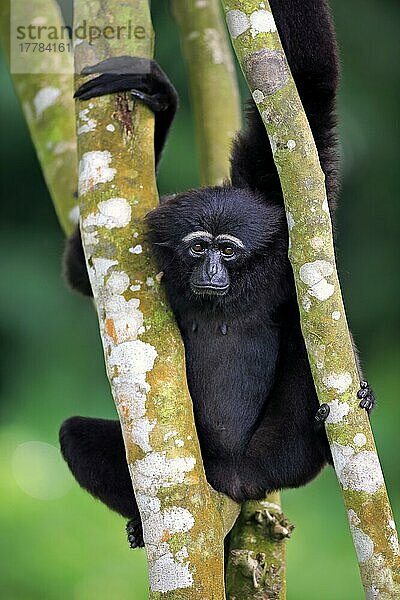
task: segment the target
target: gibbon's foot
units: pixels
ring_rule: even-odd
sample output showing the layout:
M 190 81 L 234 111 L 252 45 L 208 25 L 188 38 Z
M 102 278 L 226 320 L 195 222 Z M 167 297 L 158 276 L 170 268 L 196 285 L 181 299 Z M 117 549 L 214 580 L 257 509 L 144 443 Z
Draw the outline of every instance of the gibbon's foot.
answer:
M 315 427 L 317 430 L 321 428 L 324 424 L 326 420 L 330 413 L 330 408 L 328 404 L 324 403 L 322 404 L 321 404 L 315 415 Z
M 126 528 L 127 536 L 129 544 L 132 549 L 136 548 L 140 548 L 144 547 L 143 532 L 140 517 L 138 517 L 131 520 L 127 523 Z
M 367 381 L 364 380 L 360 382 L 360 388 L 357 393 L 357 397 L 361 400 L 359 404 L 360 407 L 366 410 L 368 414 L 374 409 L 376 404 L 376 400 L 374 394 Z
M 84 100 L 108 94 L 129 91 L 131 95 L 140 100 L 154 112 L 161 112 L 171 108 L 176 109 L 177 103 L 177 95 L 170 81 L 155 61 L 137 57 L 122 56 L 107 59 L 95 65 L 83 69 L 81 75 L 100 74 L 96 77 L 81 85 L 73 97 Z

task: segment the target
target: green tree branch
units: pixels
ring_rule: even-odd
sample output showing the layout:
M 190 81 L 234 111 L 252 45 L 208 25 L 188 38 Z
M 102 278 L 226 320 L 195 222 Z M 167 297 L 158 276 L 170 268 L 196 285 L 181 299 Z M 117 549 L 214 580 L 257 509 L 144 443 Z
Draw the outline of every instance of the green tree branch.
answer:
M 329 404 L 331 410 L 327 430 L 337 475 L 342 489 L 365 592 L 368 598 L 393 599 L 400 597 L 399 548 L 397 534 L 380 464 L 367 414 L 359 408 L 357 394 L 359 379 L 336 269 L 330 216 L 326 198 L 324 179 L 311 131 L 287 63 L 268 1 L 261 4 L 254 0 L 225 0 L 223 4 L 234 47 L 251 92 L 256 99 L 269 136 L 283 191 L 290 235 L 290 248 L 289 255 L 295 278 L 301 318 L 301 324 L 316 388 L 320 402 Z M 268 27 L 252 27 L 251 23 L 269 24 Z M 281 69 L 272 68 L 278 56 Z M 268 86 L 264 85 L 266 71 L 269 75 Z
M 74 230 L 78 222 L 79 214 L 77 197 L 77 157 L 73 93 L 73 65 L 70 53 L 66 52 L 43 52 L 32 53 L 29 58 L 29 73 L 12 73 L 13 83 L 23 111 L 42 170 L 49 191 L 62 228 L 68 234 Z M 21 23 L 30 23 L 36 18 L 40 18 L 42 24 L 48 23 L 60 30 L 64 22 L 57 3 L 49 0 L 36 0 L 30 3 L 15 2 L 13 9 L 17 21 Z M 10 60 L 10 14 L 8 1 L 4 1 L 0 9 L 0 36 L 3 49 Z M 23 12 L 18 20 L 18 11 Z
M 107 371 L 123 431 L 128 464 L 142 520 L 149 567 L 150 597 L 179 599 L 224 598 L 223 561 L 224 515 L 232 522 L 237 514 L 236 505 L 211 491 L 206 481 L 196 434 L 191 403 L 186 383 L 183 346 L 171 311 L 167 304 L 145 236 L 143 218 L 158 202 L 154 173 L 153 138 L 154 117 L 141 103 L 134 103 L 129 94 L 122 93 L 80 103 L 77 107 L 78 127 L 83 113 L 94 124 L 90 131 L 83 131 L 78 137 L 80 206 L 82 237 L 99 320 Z M 76 71 L 109 57 L 124 55 L 152 57 L 153 35 L 147 0 L 130 1 L 116 0 L 103 1 L 85 0 L 75 4 L 75 25 L 84 19 L 102 28 L 116 15 L 122 24 L 132 18 L 144 28 L 148 36 L 145 46 L 136 40 L 113 40 L 108 43 L 103 38 L 90 45 L 84 42 L 76 46 Z

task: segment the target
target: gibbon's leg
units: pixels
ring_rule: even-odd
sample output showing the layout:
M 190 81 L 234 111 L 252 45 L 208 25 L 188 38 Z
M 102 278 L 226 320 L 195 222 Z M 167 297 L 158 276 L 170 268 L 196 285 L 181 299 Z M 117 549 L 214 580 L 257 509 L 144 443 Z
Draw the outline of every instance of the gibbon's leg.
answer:
M 61 452 L 71 471 L 81 487 L 100 500 L 113 510 L 130 519 L 127 528 L 128 537 L 131 547 L 143 546 L 143 537 L 139 512 L 134 495 L 130 476 L 125 456 L 125 450 L 119 421 L 81 417 L 71 417 L 62 424 L 60 431 L 60 440 Z
M 168 132 L 173 121 L 178 105 L 178 95 L 174 87 L 166 75 L 155 61 L 137 57 L 122 56 L 107 59 L 95 65 L 83 69 L 82 75 L 98 74 L 98 76 L 81 85 L 73 97 L 83 100 L 104 95 L 126 91 L 149 107 L 155 113 L 155 131 L 154 142 L 156 166 L 158 165 Z

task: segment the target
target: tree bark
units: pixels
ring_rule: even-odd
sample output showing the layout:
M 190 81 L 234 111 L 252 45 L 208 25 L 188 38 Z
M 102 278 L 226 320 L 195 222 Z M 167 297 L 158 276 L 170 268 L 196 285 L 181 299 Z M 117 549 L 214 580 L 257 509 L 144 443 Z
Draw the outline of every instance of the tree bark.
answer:
M 226 591 L 228 600 L 282 600 L 286 598 L 285 553 L 285 540 L 289 538 L 294 527 L 287 520 L 282 511 L 279 491 L 268 495 L 267 499 L 256 502 L 247 502 L 243 504 L 241 513 L 231 533 L 230 546 L 230 555 L 226 579 Z
M 129 94 L 123 93 L 77 103 L 78 132 L 83 115 L 93 124 L 89 131 L 83 129 L 78 137 L 80 209 L 82 237 L 99 320 L 107 372 L 123 431 L 128 464 L 142 520 L 149 567 L 150 598 L 192 599 L 203 598 L 224 599 L 223 562 L 223 540 L 226 527 L 230 527 L 237 514 L 236 504 L 211 491 L 206 481 L 195 429 L 191 402 L 186 384 L 183 347 L 176 324 L 163 292 L 158 274 L 146 241 L 143 218 L 158 202 L 153 151 L 153 115 L 141 104 L 133 102 Z M 141 45 L 137 39 L 83 42 L 75 47 L 76 71 L 110 57 L 124 55 L 152 57 L 153 35 L 147 0 L 105 0 L 100 4 L 94 0 L 84 0 L 75 4 L 75 25 L 85 19 L 101 28 L 112 23 L 112 15 L 118 15 L 118 21 L 123 24 L 131 20 L 145 28 L 147 39 Z
M 77 196 L 77 157 L 73 93 L 73 66 L 71 54 L 64 52 L 38 52 L 29 54 L 29 71 L 25 73 L 11 73 L 15 89 L 21 105 L 32 139 L 60 224 L 67 234 L 71 233 L 77 226 L 79 215 Z M 14 15 L 18 17 L 18 10 L 23 11 L 19 23 L 30 23 L 36 18 L 40 18 L 40 23 L 55 26 L 59 32 L 64 22 L 57 3 L 49 0 L 35 0 L 31 3 L 16 2 L 13 7 Z M 9 3 L 5 0 L 0 8 L 1 42 L 6 55 L 10 60 L 10 20 Z
M 229 159 L 232 140 L 240 125 L 240 100 L 232 54 L 218 0 L 211 0 L 196 2 L 192 0 L 171 0 L 172 10 L 180 31 L 181 44 L 189 77 L 191 100 L 193 109 L 200 167 L 200 177 L 203 185 L 220 185 L 229 175 Z
M 268 1 L 261 4 L 254 0 L 225 0 L 223 4 L 234 47 L 251 92 L 256 99 L 269 136 L 283 191 L 290 235 L 289 255 L 295 278 L 302 328 L 315 384 L 320 402 L 329 404 L 331 412 L 327 424 L 327 431 L 337 474 L 341 487 L 356 551 L 363 585 L 367 598 L 394 599 L 400 596 L 399 550 L 397 534 L 380 464 L 367 414 L 359 408 L 357 394 L 359 379 L 336 269 L 331 224 L 325 189 L 324 180 L 312 134 L 285 57 Z M 282 70 L 271 69 L 271 84 L 266 92 L 258 89 L 270 57 L 272 62 L 278 54 L 281 58 Z M 268 27 L 253 27 L 251 23 L 268 24 Z

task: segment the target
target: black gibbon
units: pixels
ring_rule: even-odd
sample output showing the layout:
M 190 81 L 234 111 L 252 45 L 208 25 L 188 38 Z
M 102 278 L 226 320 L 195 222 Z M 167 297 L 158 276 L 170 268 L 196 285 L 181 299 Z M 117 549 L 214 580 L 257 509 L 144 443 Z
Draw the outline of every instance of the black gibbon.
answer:
M 319 407 L 300 326 L 293 275 L 288 258 L 288 235 L 281 188 L 265 129 L 254 102 L 248 108 L 246 127 L 236 136 L 231 155 L 231 181 L 220 186 L 200 188 L 165 199 L 147 217 L 150 239 L 185 346 L 187 376 L 207 479 L 213 487 L 240 502 L 263 497 L 266 491 L 301 486 L 314 478 L 325 464 L 332 461 L 323 421 L 327 414 L 326 405 Z M 271 0 L 272 9 L 290 67 L 313 132 L 326 182 L 329 207 L 333 216 L 338 185 L 335 99 L 339 75 L 336 41 L 330 13 L 324 0 Z M 130 480 L 119 421 L 72 417 L 62 425 L 60 436 L 62 453 L 80 485 L 111 508 L 132 520 L 128 532 L 132 546 L 142 545 L 140 519 Z M 156 62 L 126 57 L 107 60 L 84 72 L 101 74 L 78 89 L 77 97 L 83 99 L 115 92 L 129 91 L 155 112 L 155 154 L 158 161 L 178 104 L 177 93 Z M 66 251 L 66 276 L 72 287 L 86 294 L 91 293 L 78 229 L 68 243 Z M 361 406 L 369 411 L 374 406 L 374 397 L 366 382 L 362 382 L 359 395 Z

